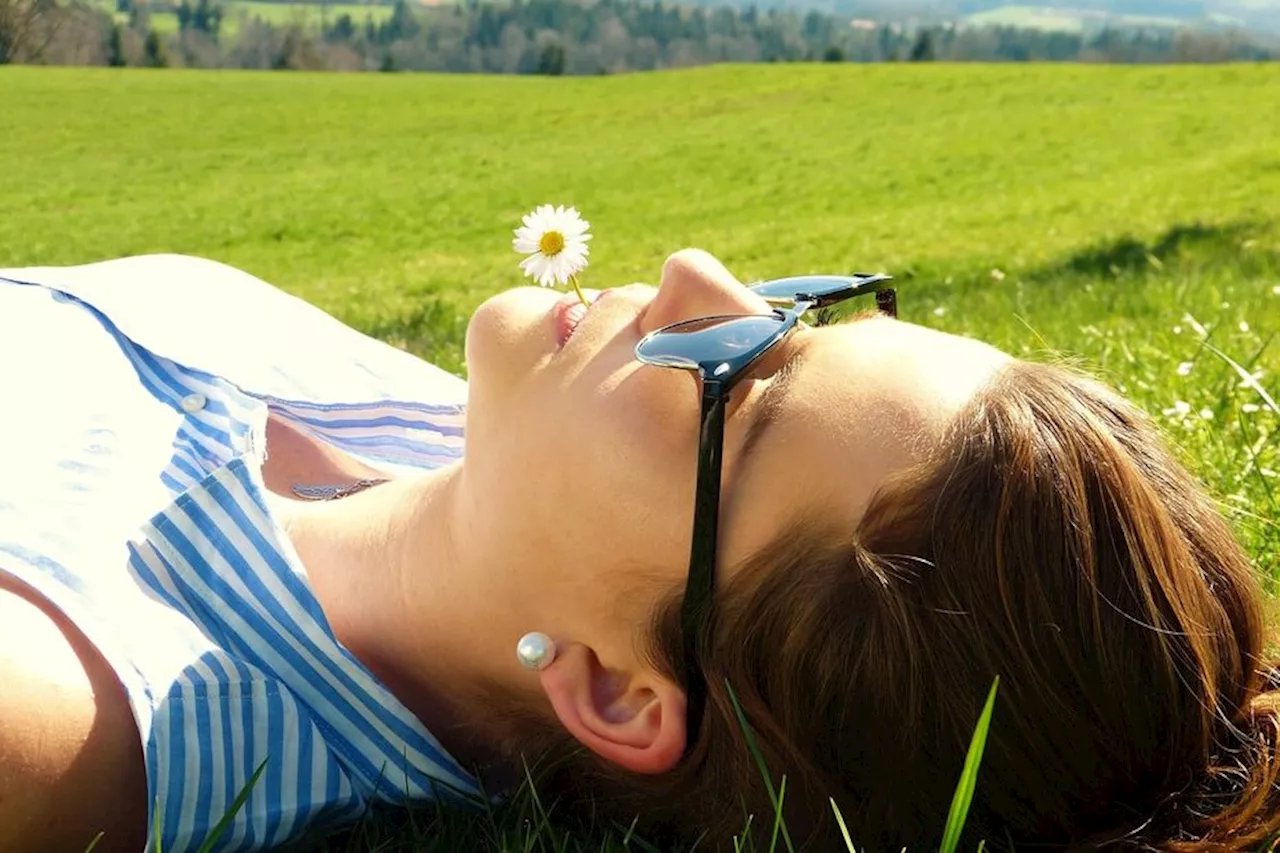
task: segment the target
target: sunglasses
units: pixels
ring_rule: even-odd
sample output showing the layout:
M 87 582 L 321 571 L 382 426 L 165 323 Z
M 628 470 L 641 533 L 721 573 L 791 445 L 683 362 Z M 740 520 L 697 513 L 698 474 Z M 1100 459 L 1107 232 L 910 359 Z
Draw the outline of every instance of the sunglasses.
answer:
M 705 710 L 707 685 L 699 660 L 700 640 L 713 634 L 715 575 L 726 401 L 735 384 L 748 373 L 752 365 L 794 330 L 805 312 L 813 308 L 821 309 L 856 296 L 874 292 L 878 309 L 889 316 L 897 317 L 896 291 L 880 286 L 892 276 L 860 273 L 853 276 L 799 276 L 761 282 L 748 288 L 775 308 L 770 314 L 724 315 L 696 318 L 672 324 L 647 334 L 635 347 L 636 358 L 645 364 L 695 372 L 701 381 L 701 410 L 691 556 L 681 611 L 684 681 L 687 700 L 686 755 L 696 740 Z

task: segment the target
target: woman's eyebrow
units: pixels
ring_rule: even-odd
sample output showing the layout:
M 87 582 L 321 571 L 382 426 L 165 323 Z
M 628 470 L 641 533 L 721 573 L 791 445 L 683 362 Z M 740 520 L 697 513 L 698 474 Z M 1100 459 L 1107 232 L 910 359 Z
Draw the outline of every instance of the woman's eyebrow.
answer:
M 748 420 L 739 454 L 743 461 L 749 459 L 753 451 L 771 427 L 777 420 L 793 387 L 797 369 L 803 362 L 809 351 L 809 346 L 794 346 L 791 354 L 762 393 L 758 401 L 747 414 Z

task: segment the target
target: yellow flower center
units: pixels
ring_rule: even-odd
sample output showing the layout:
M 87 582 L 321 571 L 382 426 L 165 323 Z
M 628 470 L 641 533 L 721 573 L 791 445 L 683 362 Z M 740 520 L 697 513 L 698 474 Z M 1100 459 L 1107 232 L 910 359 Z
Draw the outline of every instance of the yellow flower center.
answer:
M 546 256 L 551 257 L 558 255 L 565 247 L 565 239 L 563 235 L 556 231 L 548 231 L 541 236 L 539 243 L 539 249 L 542 254 Z

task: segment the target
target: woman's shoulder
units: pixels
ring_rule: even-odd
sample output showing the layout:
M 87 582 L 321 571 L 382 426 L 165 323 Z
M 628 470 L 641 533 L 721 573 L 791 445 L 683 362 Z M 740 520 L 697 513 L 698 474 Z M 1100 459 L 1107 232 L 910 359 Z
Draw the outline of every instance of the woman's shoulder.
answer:
M 0 849 L 88 849 L 98 832 L 105 833 L 96 849 L 114 851 L 139 850 L 145 837 L 146 782 L 139 738 L 123 688 L 100 653 L 69 620 L 48 603 L 0 571 L 0 681 L 6 685 L 0 697 Z
M 216 261 L 183 255 L 146 255 L 77 266 L 0 270 L 0 280 L 38 286 L 91 308 L 128 339 L 156 355 L 227 380 L 255 396 L 319 403 L 398 399 L 441 406 L 464 404 L 467 383 L 419 358 L 359 332 L 318 307 L 243 270 Z

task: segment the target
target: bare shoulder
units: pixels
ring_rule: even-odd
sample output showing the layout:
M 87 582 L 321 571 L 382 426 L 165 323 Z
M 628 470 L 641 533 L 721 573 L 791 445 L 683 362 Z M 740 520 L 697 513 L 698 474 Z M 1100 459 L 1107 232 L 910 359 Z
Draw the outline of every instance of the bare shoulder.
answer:
M 0 852 L 38 850 L 83 852 L 99 831 L 105 834 L 96 851 L 140 851 L 145 843 L 146 787 L 141 744 L 124 691 L 107 663 L 82 633 L 32 590 L 0 574 L 0 704 Z

